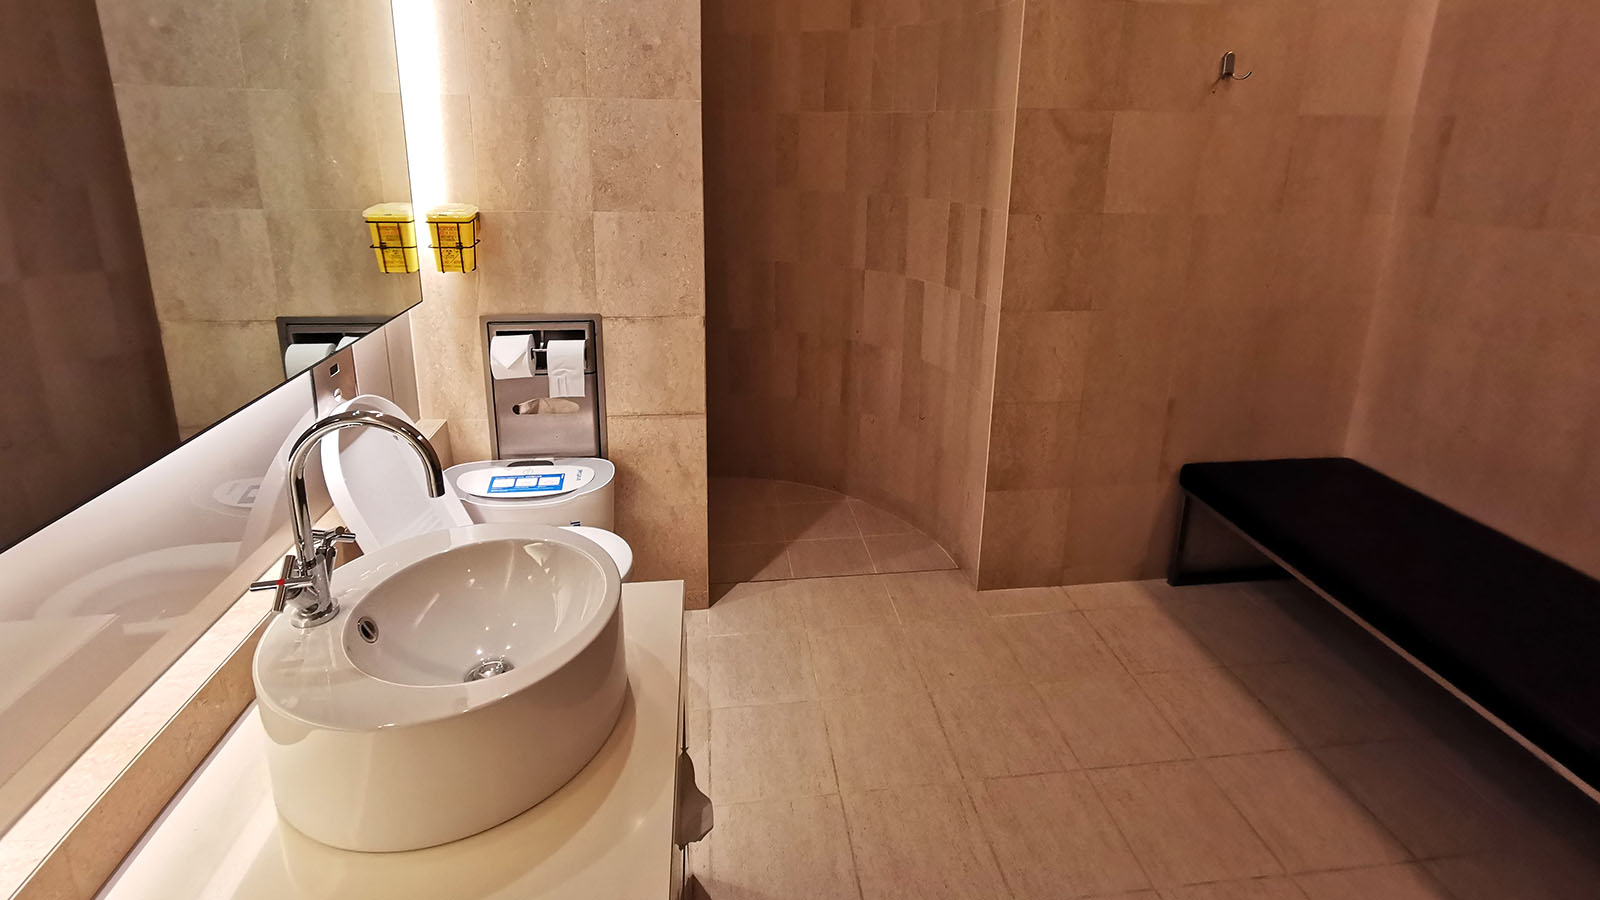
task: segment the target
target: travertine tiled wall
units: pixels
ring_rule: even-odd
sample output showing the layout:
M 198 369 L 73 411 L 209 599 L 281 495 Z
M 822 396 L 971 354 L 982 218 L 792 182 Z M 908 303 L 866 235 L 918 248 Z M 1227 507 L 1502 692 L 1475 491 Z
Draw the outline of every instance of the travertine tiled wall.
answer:
M 1176 467 L 1189 460 L 1340 453 L 1434 0 L 1316 0 L 1173 3 L 1138 0 L 1029 0 L 1025 27 L 980 575 L 983 587 L 1110 581 L 1159 574 L 1173 530 Z M 1250 80 L 1216 85 L 1219 57 L 1231 48 Z
M 1396 241 L 1374 318 L 1349 445 L 1350 454 L 1512 535 L 1595 575 L 1600 575 L 1600 340 L 1600 95 L 1595 86 L 1600 53 L 1600 8 L 1588 0 L 1440 0 L 1401 195 Z
M 180 429 L 186 434 L 202 429 L 285 379 L 274 321 L 280 315 L 393 315 L 418 299 L 417 278 L 379 272 L 359 212 L 373 203 L 409 198 L 389 0 L 348 0 L 307 3 L 294 0 L 99 0 L 100 13 Z
M 0 549 L 167 453 L 178 440 L 148 277 L 139 244 L 139 227 L 93 0 L 61 0 L 49 4 L 0 0 L 0 339 L 6 341 L 0 355 Z
M 695 0 L 437 0 L 448 199 L 476 203 L 484 210 L 478 272 L 425 278 L 425 301 L 412 317 L 422 414 L 448 418 L 457 455 L 462 460 L 486 458 L 490 452 L 480 315 L 598 312 L 603 315 L 609 455 L 619 468 L 617 526 L 635 550 L 635 579 L 685 579 L 692 603 L 705 604 L 707 555 L 704 282 L 699 9 Z
M 709 344 L 711 467 L 716 474 L 774 477 L 827 486 L 888 506 L 938 538 L 971 574 L 976 569 L 995 344 L 1022 3 L 971 0 L 922 3 L 891 0 L 711 0 L 706 6 Z

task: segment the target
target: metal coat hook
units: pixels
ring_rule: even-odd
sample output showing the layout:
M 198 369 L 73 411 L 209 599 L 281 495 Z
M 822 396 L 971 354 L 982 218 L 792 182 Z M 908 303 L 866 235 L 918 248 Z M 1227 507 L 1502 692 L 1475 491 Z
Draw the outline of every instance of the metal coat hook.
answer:
M 1236 74 L 1236 52 L 1229 50 L 1222 56 L 1218 81 L 1228 80 L 1241 81 L 1247 79 L 1253 74 L 1253 70 L 1241 76 Z

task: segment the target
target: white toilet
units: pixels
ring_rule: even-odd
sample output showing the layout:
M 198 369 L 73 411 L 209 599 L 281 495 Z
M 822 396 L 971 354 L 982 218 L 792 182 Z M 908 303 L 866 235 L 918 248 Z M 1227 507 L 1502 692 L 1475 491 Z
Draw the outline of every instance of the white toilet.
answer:
M 519 461 L 484 461 L 459 464 L 446 470 L 446 495 L 431 499 L 412 451 L 395 438 L 375 429 L 345 429 L 321 443 L 323 471 L 334 506 L 366 551 L 432 531 L 477 523 L 522 523 L 561 526 L 598 543 L 612 557 L 624 580 L 630 572 L 634 554 L 625 540 L 611 531 L 614 521 L 614 467 L 608 460 L 593 458 Z M 334 410 L 363 409 L 411 420 L 395 403 L 378 395 L 359 395 Z

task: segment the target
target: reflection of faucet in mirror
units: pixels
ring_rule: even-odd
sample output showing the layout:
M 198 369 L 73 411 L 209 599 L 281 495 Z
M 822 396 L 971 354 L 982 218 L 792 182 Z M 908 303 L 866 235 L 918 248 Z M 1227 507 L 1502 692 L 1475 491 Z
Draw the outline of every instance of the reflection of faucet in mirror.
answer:
M 373 411 L 350 410 L 325 417 L 315 423 L 294 442 L 287 461 L 288 490 L 296 552 L 285 558 L 278 578 L 253 584 L 250 590 L 275 590 L 274 611 L 283 611 L 291 601 L 297 610 L 292 622 L 299 627 L 309 627 L 329 620 L 337 614 L 338 608 L 331 594 L 329 583 L 338 544 L 354 541 L 356 536 L 343 527 L 323 531 L 313 528 L 304 473 L 310 455 L 322 438 L 345 428 L 371 426 L 390 432 L 410 446 L 426 469 L 428 494 L 436 499 L 445 493 L 442 468 L 436 453 L 424 435 L 403 419 Z

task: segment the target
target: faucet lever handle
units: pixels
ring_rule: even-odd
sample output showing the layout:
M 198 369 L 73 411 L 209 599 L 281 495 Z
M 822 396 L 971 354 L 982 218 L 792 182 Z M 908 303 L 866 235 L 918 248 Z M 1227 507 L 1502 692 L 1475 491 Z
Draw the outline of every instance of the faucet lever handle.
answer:
M 254 582 L 249 587 L 249 591 L 275 590 L 273 606 L 275 612 L 285 611 L 287 604 L 287 593 L 289 589 L 303 586 L 303 582 L 294 576 L 296 559 L 293 555 L 286 555 L 282 563 L 278 578 Z
M 317 543 L 329 546 L 339 543 L 353 543 L 356 539 L 356 535 L 344 526 L 339 526 L 330 530 L 314 529 L 312 533 L 313 541 Z
M 345 527 L 340 526 L 330 530 L 313 530 L 312 535 L 313 544 L 319 553 L 331 555 L 339 544 L 356 542 L 356 535 Z

